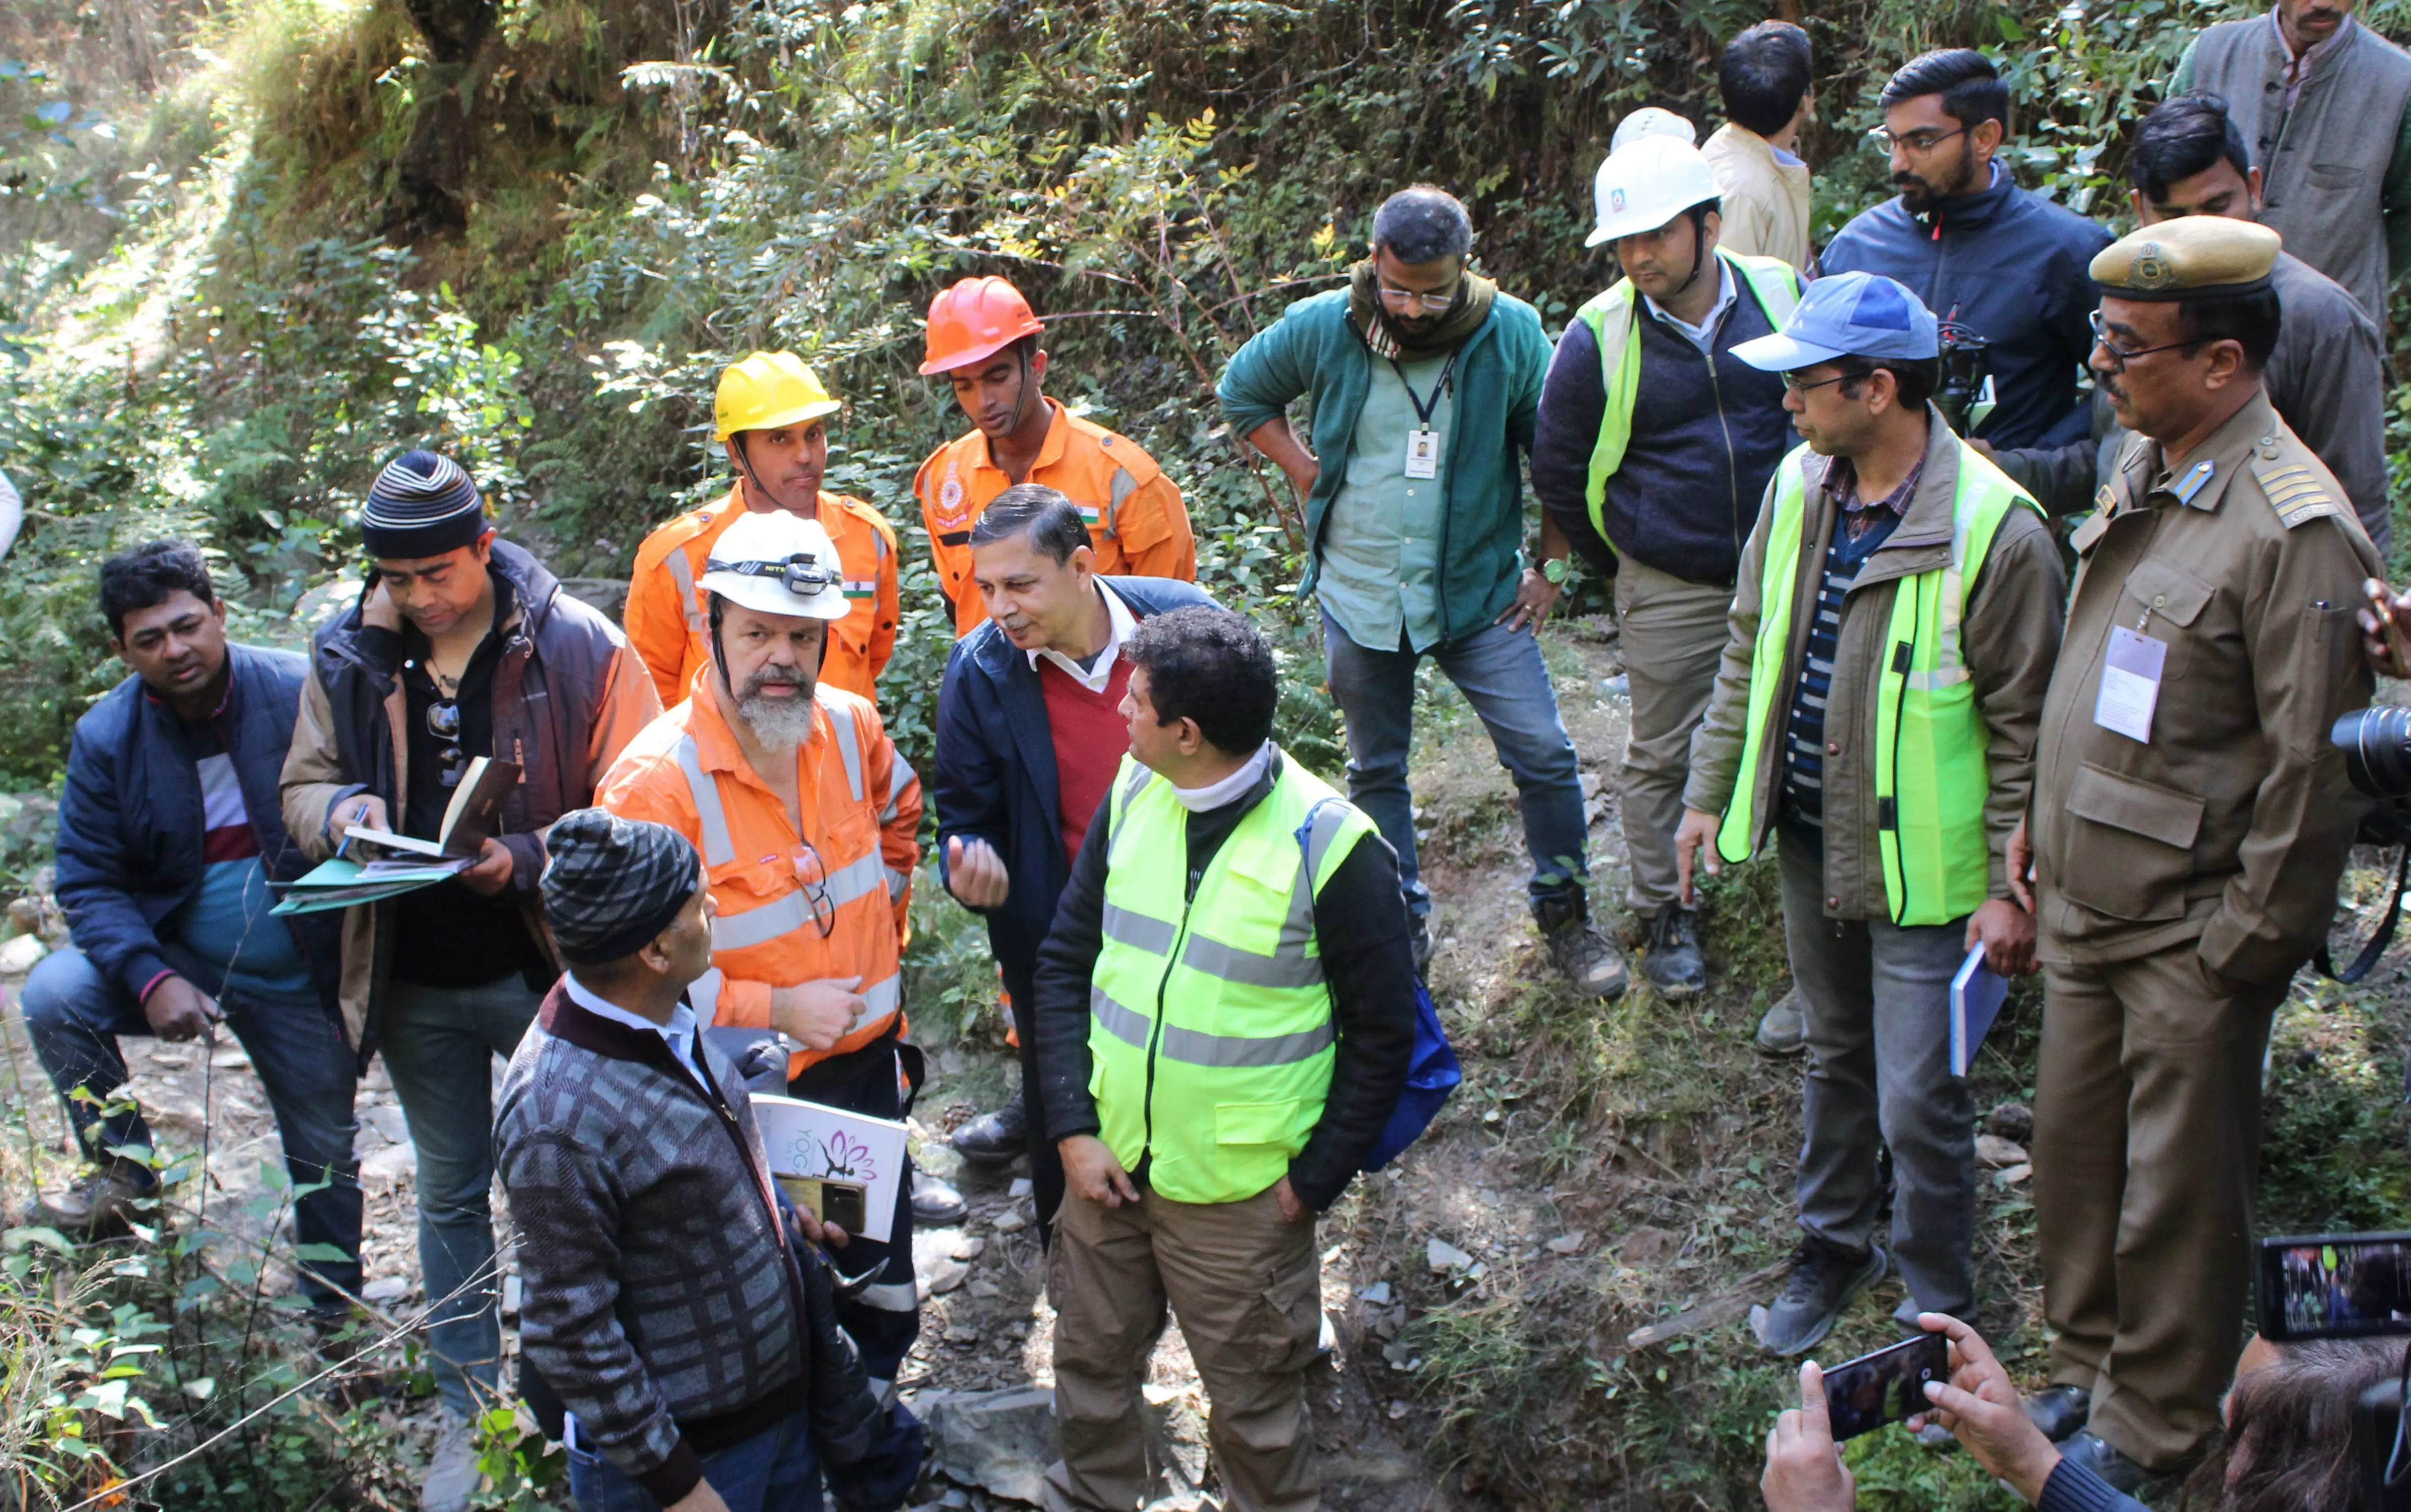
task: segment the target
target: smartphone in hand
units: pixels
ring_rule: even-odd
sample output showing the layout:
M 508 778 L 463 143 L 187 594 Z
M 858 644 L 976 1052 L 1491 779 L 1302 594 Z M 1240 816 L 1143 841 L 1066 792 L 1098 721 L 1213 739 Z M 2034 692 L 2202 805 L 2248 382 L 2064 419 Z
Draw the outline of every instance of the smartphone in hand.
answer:
M 1949 1379 L 1948 1339 L 1943 1333 L 1928 1333 L 1871 1353 L 1822 1373 L 1833 1438 L 1839 1443 L 1930 1409 L 1923 1389 L 1925 1382 Z

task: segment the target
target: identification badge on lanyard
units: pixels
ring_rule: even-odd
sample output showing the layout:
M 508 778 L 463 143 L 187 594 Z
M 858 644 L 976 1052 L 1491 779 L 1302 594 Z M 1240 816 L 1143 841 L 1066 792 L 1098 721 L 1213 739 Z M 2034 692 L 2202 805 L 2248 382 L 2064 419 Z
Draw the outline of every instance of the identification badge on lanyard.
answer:
M 1430 423 L 1451 382 L 1460 349 L 1452 351 L 1427 401 L 1416 392 L 1394 357 L 1390 361 L 1416 414 L 1417 426 L 1408 433 L 1403 461 L 1403 476 L 1410 479 L 1432 479 L 1438 477 L 1440 459 L 1440 434 Z
M 1403 468 L 1404 476 L 1410 479 L 1430 479 L 1438 477 L 1439 458 L 1439 433 L 1432 429 L 1419 428 L 1408 432 Z
M 2113 626 L 2111 633 L 2094 715 L 2096 725 L 2147 745 L 2168 645 L 2125 626 Z

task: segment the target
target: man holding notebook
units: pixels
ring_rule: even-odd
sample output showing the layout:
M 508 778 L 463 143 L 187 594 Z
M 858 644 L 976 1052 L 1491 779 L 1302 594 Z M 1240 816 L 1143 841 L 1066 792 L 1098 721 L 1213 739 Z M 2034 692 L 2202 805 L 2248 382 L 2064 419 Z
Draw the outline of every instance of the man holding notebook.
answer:
M 558 970 L 543 933 L 536 886 L 546 857 L 543 830 L 563 814 L 588 805 L 608 763 L 660 710 L 652 681 L 616 626 L 576 599 L 528 552 L 496 538 L 471 477 L 452 459 L 415 450 L 390 462 L 371 490 L 361 531 L 376 567 L 358 602 L 317 630 L 282 785 L 285 826 L 315 859 L 361 850 L 344 832 L 354 825 L 432 840 L 476 756 L 513 761 L 522 776 L 475 864 L 458 877 L 346 913 L 341 1000 L 360 1060 L 382 1050 L 416 1148 L 420 1262 L 433 1320 L 429 1335 L 446 1420 L 422 1494 L 427 1512 L 465 1505 L 477 1482 L 472 1437 L 473 1388 L 491 1392 L 500 1354 L 490 1214 L 490 1058 L 512 1054 Z
M 1929 402 L 1938 381 L 1936 318 L 1903 285 L 1855 272 L 1815 282 L 1779 331 L 1734 348 L 1737 359 L 1784 375 L 1785 405 L 1806 442 L 1777 467 L 1743 557 L 1727 648 L 1708 712 L 1695 738 L 1675 859 L 1688 903 L 1701 851 L 1710 873 L 1751 857 L 1776 831 L 1788 949 L 1808 1031 L 1798 1201 L 1802 1238 L 1785 1292 L 1751 1315 L 1760 1342 L 1787 1357 L 1815 1345 L 1855 1295 L 1887 1272 L 1889 1256 L 1875 1241 L 1880 1149 L 1891 1149 L 1896 1177 L 1891 1239 L 1908 1294 L 1894 1314 L 1911 1330 L 1921 1311 L 1973 1318 L 1973 1104 L 1964 1080 L 1950 1074 L 1949 1020 L 1951 981 L 1973 948 L 2003 974 L 2031 971 L 2036 924 L 2014 902 L 2003 858 L 2032 784 L 2036 733 L 2059 639 L 2066 579 L 2039 506 L 1951 430 Z

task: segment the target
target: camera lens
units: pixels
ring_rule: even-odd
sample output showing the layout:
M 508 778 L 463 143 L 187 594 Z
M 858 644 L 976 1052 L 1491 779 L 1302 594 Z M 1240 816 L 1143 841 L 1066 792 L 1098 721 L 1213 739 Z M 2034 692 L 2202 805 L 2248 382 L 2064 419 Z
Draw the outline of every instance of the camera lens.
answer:
M 2343 754 L 2349 781 L 2361 793 L 2383 801 L 2411 800 L 2411 707 L 2371 707 L 2348 713 L 2337 719 L 2331 731 L 2331 743 Z

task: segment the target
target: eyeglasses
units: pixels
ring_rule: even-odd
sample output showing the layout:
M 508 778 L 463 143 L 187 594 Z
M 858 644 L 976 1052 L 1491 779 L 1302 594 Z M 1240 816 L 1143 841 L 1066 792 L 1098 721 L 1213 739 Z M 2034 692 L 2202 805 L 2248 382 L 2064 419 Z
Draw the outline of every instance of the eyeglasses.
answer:
M 441 697 L 427 707 L 425 721 L 429 734 L 436 740 L 446 743 L 437 754 L 446 769 L 440 774 L 440 781 L 447 786 L 457 784 L 466 756 L 459 742 L 461 729 L 461 714 L 456 699 Z
M 1459 294 L 1459 286 L 1454 284 L 1445 290 L 1424 293 L 1398 288 L 1384 283 L 1377 283 L 1379 296 L 1384 305 L 1404 312 L 1419 311 L 1434 314 L 1443 313 L 1453 305 Z
M 728 573 L 739 576 L 779 579 L 787 592 L 810 597 L 826 588 L 841 583 L 840 571 L 817 566 L 815 557 L 808 553 L 796 553 L 779 561 L 730 561 L 714 558 L 707 559 L 706 571 Z
M 825 863 L 816 848 L 807 840 L 799 840 L 800 850 L 792 859 L 797 881 L 821 938 L 827 939 L 832 935 L 836 920 L 835 906 L 828 896 Z
M 1944 141 L 1965 133 L 1968 127 L 1940 132 L 1922 130 L 1898 136 L 1886 127 L 1877 126 L 1868 130 L 1869 142 L 1888 152 L 1897 149 L 1911 156 L 1922 157 L 1931 154 Z
M 2089 315 L 2088 321 L 2096 345 L 2111 357 L 2112 373 L 2124 374 L 2132 360 L 2149 354 L 2174 349 L 2198 347 L 2203 344 L 2198 341 L 2176 342 L 2141 348 L 2123 348 L 2111 340 L 2100 311 L 2097 309 Z
M 1802 382 L 1796 372 L 1785 371 L 1779 375 L 1786 389 L 1794 392 L 1803 392 L 1848 381 L 1858 374 L 1845 373 L 1830 378 L 1814 382 Z

